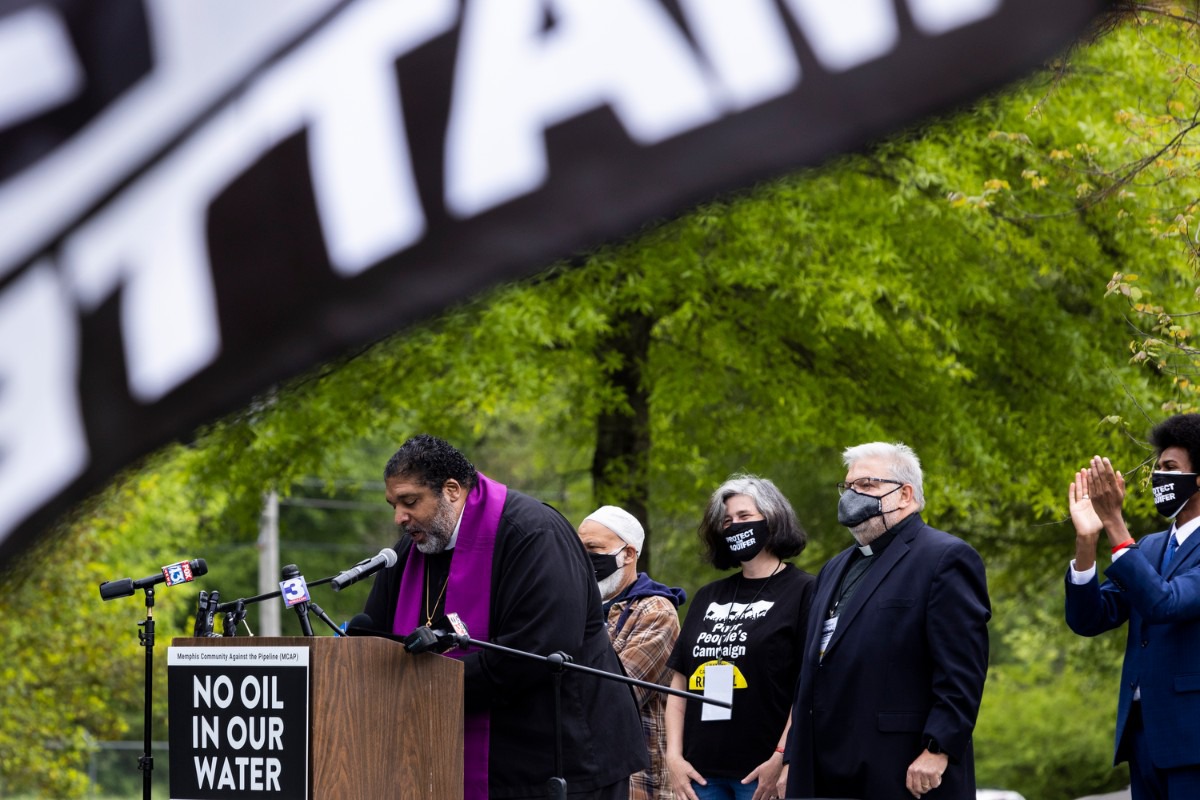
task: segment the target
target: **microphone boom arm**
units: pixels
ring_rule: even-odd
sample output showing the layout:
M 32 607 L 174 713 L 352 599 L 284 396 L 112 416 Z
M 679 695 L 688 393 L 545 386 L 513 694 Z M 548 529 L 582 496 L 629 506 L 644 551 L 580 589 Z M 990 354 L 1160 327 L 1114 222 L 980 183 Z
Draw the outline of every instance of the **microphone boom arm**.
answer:
M 545 656 L 515 649 L 489 642 L 475 639 L 459 634 L 452 634 L 453 638 L 459 647 L 473 646 L 548 663 L 557 670 L 565 669 L 594 675 L 604 678 L 683 698 L 695 702 L 701 702 L 726 708 L 732 708 L 731 702 L 709 698 L 699 697 L 688 692 L 645 681 L 574 663 L 569 655 L 560 651 Z

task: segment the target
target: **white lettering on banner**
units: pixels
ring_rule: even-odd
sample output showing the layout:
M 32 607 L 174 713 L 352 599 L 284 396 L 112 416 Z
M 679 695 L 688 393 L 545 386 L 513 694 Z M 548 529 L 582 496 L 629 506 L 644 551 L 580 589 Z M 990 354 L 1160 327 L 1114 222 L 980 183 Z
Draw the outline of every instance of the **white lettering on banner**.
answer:
M 242 102 L 233 104 L 72 236 L 64 248 L 63 263 L 85 310 L 96 307 L 123 283 L 122 322 L 131 393 L 141 401 L 155 401 L 214 360 L 220 350 L 220 332 L 205 238 L 206 210 L 214 197 L 281 139 L 311 124 L 314 129 L 313 174 L 326 237 L 342 260 L 340 272 L 353 273 L 367 266 L 360 259 L 370 253 L 371 264 L 402 239 L 408 245 L 424 225 L 407 159 L 399 177 L 408 180 L 389 193 L 364 175 L 386 176 L 395 163 L 395 143 L 371 136 L 364 140 L 353 133 L 356 126 L 335 119 L 345 110 L 330 91 L 312 90 L 319 69 L 332 69 L 337 61 L 320 41 L 284 63 L 253 88 Z M 336 37 L 342 54 L 354 52 L 349 40 L 363 23 L 354 15 L 347 18 L 348 32 L 336 25 L 320 38 Z M 425 37 L 441 28 L 413 12 L 408 14 Z M 391 14 L 393 26 L 383 28 L 410 45 L 421 39 L 396 35 L 407 30 Z M 369 9 L 431 8 L 430 1 L 410 5 L 372 4 Z M 376 70 L 386 71 L 397 53 L 377 54 Z M 349 190 L 351 185 L 330 177 L 340 172 L 354 176 L 359 194 Z M 383 216 L 362 212 L 362 202 L 374 203 L 378 196 Z M 452 0 L 438 0 L 439 5 L 452 8 Z
M 453 213 L 466 218 L 534 190 L 546 181 L 549 171 L 543 138 L 546 128 L 604 105 L 610 106 L 634 142 L 651 145 L 714 120 L 719 112 L 695 52 L 656 0 L 510 0 L 468 3 L 461 26 L 461 41 L 446 144 L 446 205 Z M 548 12 L 555 21 L 552 30 L 543 31 L 543 22 Z
M 879 58 L 894 48 L 899 36 L 899 31 L 892 0 L 839 0 L 833 3 L 826 0 L 785 0 L 814 54 L 824 67 L 833 72 L 842 72 Z
M 192 747 L 196 749 L 202 749 L 210 747 L 220 748 L 219 721 L 217 717 L 209 717 L 193 716 Z
M 775 0 L 745 0 L 736 4 L 723 0 L 681 0 L 680 6 L 713 75 L 713 91 L 719 96 L 723 111 L 739 111 L 783 95 L 797 84 L 801 76 L 800 65 L 779 15 Z
M 259 680 L 252 676 L 248 676 L 243 681 L 240 688 L 240 696 L 243 706 L 248 709 L 256 708 L 271 709 L 284 709 L 284 703 L 280 698 L 277 676 L 260 676 Z
M 280 760 L 272 757 L 237 757 L 233 758 L 203 757 L 194 756 L 197 786 L 202 789 L 233 790 L 242 792 L 251 791 L 280 791 L 279 779 L 282 768 Z M 237 769 L 235 777 L 234 765 Z
M 208 200 L 225 182 L 252 162 L 252 154 L 223 171 L 191 155 L 219 130 L 209 126 L 164 165 L 120 195 L 67 239 L 61 255 L 65 276 L 85 310 L 93 310 L 122 287 L 121 326 L 131 396 L 143 402 L 153 402 L 215 359 L 220 349 L 220 330 L 205 240 L 205 223 Z
M 5 77 L 0 83 L 0 128 L 11 126 L 71 100 L 83 86 L 85 78 L 64 23 L 46 4 L 27 8 L 0 19 L 0 74 Z
M 252 750 L 283 750 L 282 736 L 284 729 L 283 720 L 279 717 L 233 717 L 228 722 L 226 730 L 226 740 L 233 749 L 240 750 L 249 745 Z
M 309 45 L 275 71 L 256 93 L 262 103 L 286 103 L 299 113 L 290 121 L 298 128 L 308 122 L 311 169 L 318 208 L 330 260 L 338 274 L 352 276 L 413 244 L 424 235 L 426 225 L 409 156 L 400 96 L 395 80 L 394 62 L 404 53 L 453 27 L 458 7 L 454 0 L 370 0 L 351 7 Z
M 99 156 L 82 159 L 82 140 L 111 141 L 114 126 L 136 138 L 147 122 L 161 127 L 163 108 L 147 111 L 133 92 L 41 164 L 59 195 L 67 184 L 58 168 L 69 162 L 89 198 L 128 179 L 129 185 L 75 228 L 62 230 L 88 207 L 39 195 L 34 215 L 18 227 L 41 231 L 4 257 L 24 257 L 61 240 L 53 262 L 43 261 L 0 288 L 0 377 L 6 378 L 0 397 L 0 538 L 86 471 L 89 456 L 78 396 L 78 310 L 90 313 L 120 293 L 120 326 L 131 398 L 149 405 L 217 361 L 224 347 L 210 255 L 208 217 L 214 199 L 285 139 L 305 132 L 318 217 L 333 272 L 352 277 L 417 244 L 427 233 L 395 69 L 401 56 L 460 26 L 443 152 L 444 204 L 458 218 L 471 218 L 538 189 L 551 177 L 545 138 L 548 128 L 601 107 L 609 108 L 634 144 L 649 146 L 703 127 L 720 118 L 785 94 L 802 80 L 783 14 L 788 13 L 824 68 L 841 72 L 881 57 L 898 45 L 898 26 L 892 0 L 785 0 L 784 11 L 772 0 L 678 0 L 692 42 L 658 0 L 465 0 L 386 0 L 358 0 L 332 16 L 303 43 L 248 80 L 246 87 L 148 168 L 123 151 L 119 175 L 95 169 Z M 70 98 L 77 89 L 58 21 L 41 21 L 30 58 L 54 72 L 25 101 L 0 91 L 0 125 Z M 1003 0 L 906 0 L 916 26 L 927 35 L 941 34 L 996 13 Z M 4 221 L 20 207 L 11 194 L 26 174 L 0 186 Z M 0 14 L 0 41 L 20 17 Z M 175 114 L 200 113 L 202 107 L 182 103 Z
M 906 0 L 909 10 L 918 29 L 928 35 L 940 35 L 952 30 L 980 21 L 996 13 L 1003 0 Z
M 140 6 L 147 16 L 146 46 L 153 54 L 149 73 L 95 117 L 91 123 L 70 140 L 0 184 L 0 277 L 48 248 L 90 208 L 115 191 L 160 150 L 197 123 L 197 115 L 211 107 L 274 54 L 342 0 L 207 0 L 202 3 L 181 3 L 174 0 L 122 0 L 115 5 Z M 54 7 L 86 28 L 100 24 L 87 18 L 93 4 L 39 2 L 38 6 Z M 125 52 L 94 53 L 107 67 L 122 72 Z M 6 86 L 17 76 L 34 72 L 41 64 L 23 63 L 3 71 Z M 112 84 L 107 75 L 85 74 L 85 86 Z M 127 32 L 135 42 L 142 34 L 136 31 L 111 31 L 118 39 Z M 42 104 L 57 102 L 51 97 L 45 97 Z M 112 20 L 103 20 L 106 27 L 117 24 Z M 0 11 L 0 21 L 12 17 Z
M 214 683 L 211 676 L 205 676 L 202 682 L 198 675 L 193 677 L 193 706 L 197 708 L 206 707 L 211 708 L 215 702 L 216 706 L 223 709 L 230 706 L 234 698 L 234 690 L 232 682 L 227 675 L 219 675 Z
M 85 469 L 89 454 L 76 384 L 79 359 L 78 322 L 69 297 L 65 295 L 49 262 L 39 262 L 0 292 L 0 536 L 73 480 Z
M 315 196 L 331 263 L 338 274 L 353 275 L 417 242 L 426 230 L 403 128 L 402 106 L 391 65 L 404 53 L 453 27 L 457 5 L 451 0 L 427 0 L 402 4 L 373 0 L 347 10 L 269 72 L 170 155 L 68 238 L 61 256 L 67 278 L 83 309 L 92 310 L 123 286 L 122 327 L 131 395 L 142 402 L 154 402 L 214 361 L 221 350 L 221 337 L 205 239 L 206 212 L 214 197 L 283 138 L 308 128 Z M 750 32 L 752 39 L 717 38 L 717 26 L 729 24 L 729 9 L 711 0 L 689 0 L 685 7 L 707 52 L 696 54 L 655 0 L 615 0 L 602 4 L 573 0 L 550 0 L 556 28 L 542 34 L 543 0 L 515 0 L 506 4 L 468 3 L 446 144 L 447 206 L 468 217 L 535 189 L 549 176 L 543 138 L 546 127 L 608 103 L 636 142 L 650 144 L 713 121 L 721 104 L 739 108 L 786 92 L 800 77 L 794 53 L 784 50 L 783 20 L 771 20 L 765 0 L 757 0 L 737 30 Z M 789 0 L 802 26 L 842 69 L 881 54 L 866 44 L 871 26 L 838 5 Z M 871 18 L 893 26 L 891 3 L 884 2 Z M 610 58 L 611 42 L 622 40 L 622 58 Z M 710 77 L 697 55 L 707 55 L 716 73 Z

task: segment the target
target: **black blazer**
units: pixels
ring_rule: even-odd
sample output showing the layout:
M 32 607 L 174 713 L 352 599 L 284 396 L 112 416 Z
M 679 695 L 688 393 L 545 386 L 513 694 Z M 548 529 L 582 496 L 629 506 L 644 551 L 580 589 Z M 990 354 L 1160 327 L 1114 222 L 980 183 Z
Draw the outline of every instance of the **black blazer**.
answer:
M 823 629 L 843 574 L 856 550 L 853 546 L 832 559 L 818 575 L 787 752 L 789 765 L 788 798 L 825 797 L 912 800 L 905 787 L 906 771 L 931 736 L 951 759 L 940 787 L 924 796 L 929 800 L 975 800 L 975 783 L 971 740 L 987 672 L 990 608 L 983 562 L 977 552 L 963 540 L 928 526 L 917 514 L 896 525 L 896 536 L 871 567 L 841 613 L 822 660 L 819 656 Z

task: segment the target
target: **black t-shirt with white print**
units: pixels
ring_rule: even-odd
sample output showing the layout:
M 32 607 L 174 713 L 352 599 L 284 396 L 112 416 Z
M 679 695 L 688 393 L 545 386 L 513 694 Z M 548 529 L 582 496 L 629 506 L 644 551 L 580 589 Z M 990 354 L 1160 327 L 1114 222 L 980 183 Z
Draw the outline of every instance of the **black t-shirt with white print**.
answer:
M 710 664 L 729 663 L 735 667 L 732 718 L 728 720 L 701 721 L 702 703 L 686 701 L 683 747 L 683 755 L 702 775 L 741 779 L 772 755 L 786 723 L 799 673 L 814 576 L 787 564 L 770 578 L 746 579 L 740 572 L 702 587 L 694 597 L 667 665 L 684 676 L 688 691 L 702 696 L 704 671 Z

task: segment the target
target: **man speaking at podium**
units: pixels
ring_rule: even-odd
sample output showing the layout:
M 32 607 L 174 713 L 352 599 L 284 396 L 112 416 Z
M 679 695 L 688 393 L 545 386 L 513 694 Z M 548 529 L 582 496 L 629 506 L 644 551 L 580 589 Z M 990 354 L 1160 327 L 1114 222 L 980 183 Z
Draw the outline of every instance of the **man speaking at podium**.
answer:
M 553 508 L 484 476 L 456 449 L 438 437 L 422 434 L 408 439 L 385 466 L 385 493 L 400 531 L 396 565 L 378 573 L 363 612 L 379 626 L 403 636 L 451 611 L 464 621 L 472 638 L 544 656 L 563 651 L 577 664 L 618 674 L 622 671 L 609 641 L 593 569 L 572 525 Z M 616 681 L 568 670 L 562 678 L 562 775 L 556 776 L 554 690 L 550 668 L 543 662 L 484 649 L 464 655 L 465 733 L 464 798 L 545 798 L 550 777 L 564 777 L 571 798 L 619 799 L 627 797 L 630 775 L 650 764 L 630 687 Z

